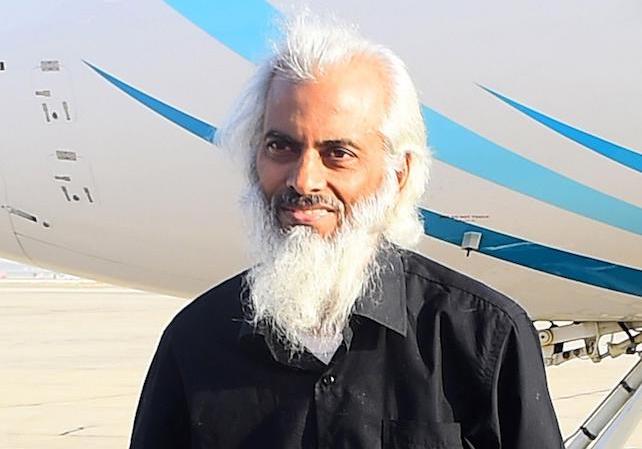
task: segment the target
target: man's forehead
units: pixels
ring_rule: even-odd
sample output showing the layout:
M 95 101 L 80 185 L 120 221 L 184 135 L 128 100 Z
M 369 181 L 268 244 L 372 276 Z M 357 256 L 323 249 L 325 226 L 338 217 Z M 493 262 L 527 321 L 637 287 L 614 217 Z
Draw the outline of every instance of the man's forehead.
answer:
M 385 111 L 388 96 L 386 87 L 388 83 L 378 66 L 369 61 L 350 61 L 332 66 L 319 73 L 315 79 L 299 81 L 277 74 L 272 78 L 268 94 L 266 108 L 266 118 L 275 119 L 292 120 L 294 116 L 304 116 L 313 122 L 317 119 L 319 125 L 330 125 L 336 120 L 338 125 L 344 124 L 356 127 L 362 132 L 378 130 Z

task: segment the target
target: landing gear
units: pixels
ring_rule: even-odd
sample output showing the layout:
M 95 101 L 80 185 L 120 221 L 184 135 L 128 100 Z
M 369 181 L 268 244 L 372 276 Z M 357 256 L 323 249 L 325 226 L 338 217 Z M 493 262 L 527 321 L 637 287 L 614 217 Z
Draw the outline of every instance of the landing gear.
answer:
M 557 365 L 574 358 L 589 358 L 596 363 L 607 357 L 617 357 L 623 354 L 641 354 L 637 350 L 637 345 L 642 343 L 642 332 L 635 334 L 631 330 L 642 327 L 642 322 L 585 322 L 560 326 L 552 325 L 547 329 L 539 330 L 539 336 L 546 365 Z M 585 421 L 565 442 L 566 449 L 584 449 L 590 447 L 594 449 L 613 449 L 622 448 L 642 418 L 642 360 L 641 358 L 589 416 Z M 624 332 L 626 337 L 618 343 L 608 342 L 605 351 L 600 343 L 601 338 Z M 565 350 L 565 344 L 573 344 L 577 347 Z

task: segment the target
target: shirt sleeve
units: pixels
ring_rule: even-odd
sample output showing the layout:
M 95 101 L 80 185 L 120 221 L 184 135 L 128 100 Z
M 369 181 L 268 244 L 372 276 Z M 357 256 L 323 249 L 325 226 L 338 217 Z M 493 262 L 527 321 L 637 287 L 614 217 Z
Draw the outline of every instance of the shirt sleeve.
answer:
M 563 443 L 558 424 L 548 391 L 539 341 L 532 323 L 524 312 L 517 316 L 505 337 L 499 355 L 493 380 L 493 404 L 501 448 L 520 449 L 532 448 L 547 449 L 563 449 Z
M 171 333 L 168 328 L 163 335 L 148 372 L 143 388 L 136 413 L 130 445 L 130 449 L 169 449 L 190 447 L 189 436 L 189 415 L 185 398 L 183 384 L 177 362 L 172 349 L 172 342 Z

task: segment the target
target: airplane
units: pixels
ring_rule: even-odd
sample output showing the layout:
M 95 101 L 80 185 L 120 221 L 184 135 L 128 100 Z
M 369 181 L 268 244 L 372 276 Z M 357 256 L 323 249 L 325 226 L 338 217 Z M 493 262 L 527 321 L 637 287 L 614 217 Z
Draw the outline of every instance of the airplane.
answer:
M 330 12 L 357 24 L 364 35 L 393 49 L 407 64 L 417 84 L 434 160 L 429 190 L 421 205 L 426 230 L 417 251 L 495 287 L 521 304 L 534 320 L 551 323 L 539 330 L 545 362 L 550 366 L 578 357 L 597 360 L 637 352 L 642 324 L 642 146 L 638 110 L 642 100 L 640 43 L 642 6 L 636 0 L 572 0 L 561 3 L 491 1 L 436 2 L 369 2 L 325 0 L 314 2 L 315 11 Z M 284 0 L 207 1 L 185 0 L 123 0 L 49 1 L 28 0 L 0 4 L 0 99 L 0 257 L 106 282 L 188 298 L 193 297 L 249 265 L 238 201 L 245 182 L 238 158 L 213 144 L 216 132 L 257 63 L 267 56 L 278 22 L 293 6 Z M 578 431 L 567 440 L 567 447 L 621 447 L 641 416 L 642 364 L 638 364 Z M 601 350 L 603 338 L 624 331 L 626 339 Z M 569 349 L 569 343 L 580 341 L 581 348 Z

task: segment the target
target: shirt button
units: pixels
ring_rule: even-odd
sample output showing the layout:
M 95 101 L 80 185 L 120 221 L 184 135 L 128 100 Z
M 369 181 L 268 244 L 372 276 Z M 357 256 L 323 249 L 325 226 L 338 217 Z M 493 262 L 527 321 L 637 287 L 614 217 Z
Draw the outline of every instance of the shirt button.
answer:
M 331 375 L 325 375 L 327 376 L 323 376 L 322 381 L 323 385 L 328 386 L 329 386 L 335 383 L 336 381 L 336 380 L 335 376 Z

